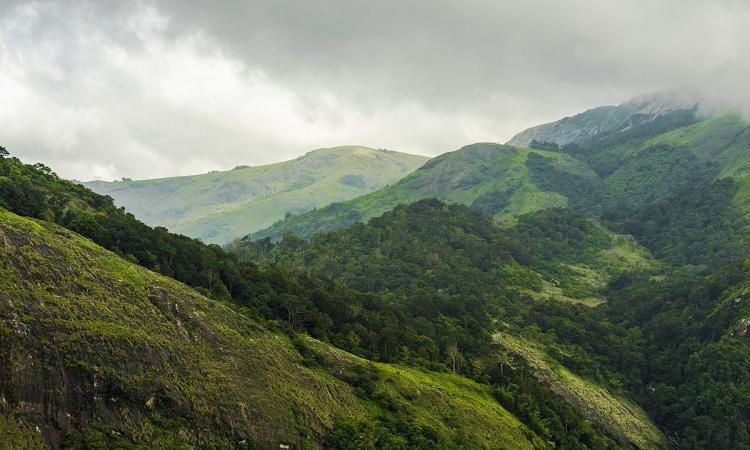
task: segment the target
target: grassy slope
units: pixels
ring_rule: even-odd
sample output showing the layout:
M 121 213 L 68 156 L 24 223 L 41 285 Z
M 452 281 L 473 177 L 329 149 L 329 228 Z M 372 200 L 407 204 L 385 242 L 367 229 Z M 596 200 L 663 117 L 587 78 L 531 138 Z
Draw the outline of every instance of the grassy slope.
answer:
M 54 448 L 64 442 L 91 445 L 137 442 L 147 448 L 207 446 L 232 447 L 248 444 L 267 448 L 285 442 L 319 444 L 337 416 L 350 415 L 368 417 L 376 412 L 371 401 L 356 396 L 353 388 L 329 372 L 304 366 L 302 357 L 285 336 L 271 333 L 229 306 L 210 300 L 181 284 L 131 264 L 75 234 L 49 223 L 21 218 L 0 209 L 0 356 L 2 403 L 0 407 L 0 448 L 26 438 L 29 449 L 40 443 L 36 426 Z M 485 389 L 461 378 L 378 365 L 378 370 L 402 400 L 438 428 L 451 431 L 446 411 L 464 411 L 473 421 L 464 423 L 463 431 L 478 442 L 504 442 L 508 448 L 530 448 L 531 433 L 493 401 Z M 411 390 L 414 383 L 431 394 L 417 400 Z M 315 343 L 320 349 L 336 352 L 325 344 Z
M 588 182 L 596 178 L 595 174 L 582 167 L 566 155 L 538 150 L 523 149 L 488 143 L 479 143 L 436 157 L 397 183 L 367 195 L 339 204 L 289 218 L 266 229 L 249 235 L 253 239 L 268 237 L 276 240 L 288 231 L 307 238 L 318 231 L 327 231 L 348 226 L 357 221 L 365 222 L 370 218 L 388 211 L 400 204 L 408 204 L 421 199 L 434 197 L 448 203 L 457 203 L 476 206 L 497 219 L 511 219 L 521 214 L 547 208 L 568 206 L 568 199 L 561 193 L 541 190 L 535 183 L 527 161 L 530 153 L 550 160 L 549 164 L 559 171 Z
M 609 243 L 595 250 L 586 260 L 576 261 L 572 260 L 554 262 L 560 272 L 566 273 L 565 280 L 561 286 L 560 280 L 541 273 L 542 283 L 541 289 L 535 290 L 530 289 L 523 291 L 536 299 L 543 300 L 561 300 L 595 306 L 607 300 L 599 293 L 615 276 L 632 271 L 655 269 L 659 264 L 647 250 L 628 237 L 615 235 L 595 221 L 595 227 L 607 236 Z
M 451 430 L 471 430 L 477 444 L 487 448 L 517 449 L 545 447 L 545 443 L 535 436 L 494 400 L 488 386 L 478 384 L 463 377 L 449 373 L 428 373 L 421 370 L 402 366 L 377 363 L 369 363 L 381 374 L 374 388 L 375 395 L 385 398 L 398 401 L 408 400 L 408 415 L 418 422 L 446 434 L 451 434 Z M 343 377 L 355 367 L 367 364 L 366 360 L 341 350 L 331 347 L 311 338 L 306 338 L 305 344 L 328 371 Z
M 750 191 L 750 126 L 746 120 L 738 114 L 726 114 L 704 120 L 695 124 L 679 128 L 644 141 L 636 141 L 622 146 L 619 150 L 622 154 L 632 157 L 639 154 L 656 145 L 665 145 L 688 152 L 700 161 L 711 162 L 717 166 L 713 173 L 713 178 L 717 179 L 731 177 L 737 181 L 740 187 L 736 195 L 734 203 L 737 208 L 750 216 L 747 199 Z
M 534 371 L 539 381 L 550 386 L 554 392 L 564 397 L 585 416 L 601 425 L 612 434 L 642 449 L 664 448 L 666 443 L 663 436 L 641 408 L 628 400 L 609 393 L 606 389 L 575 374 L 558 363 L 533 342 L 504 333 L 495 334 L 496 341 L 509 351 L 523 358 Z
M 198 175 L 138 181 L 90 182 L 84 184 L 96 192 L 112 196 L 118 206 L 122 206 L 148 224 L 164 226 L 175 232 L 202 239 L 207 242 L 222 243 L 267 226 L 280 219 L 288 212 L 299 213 L 337 201 L 347 200 L 378 189 L 403 177 L 426 161 L 427 157 L 353 146 L 317 150 L 291 161 L 256 167 L 243 167 L 232 170 Z

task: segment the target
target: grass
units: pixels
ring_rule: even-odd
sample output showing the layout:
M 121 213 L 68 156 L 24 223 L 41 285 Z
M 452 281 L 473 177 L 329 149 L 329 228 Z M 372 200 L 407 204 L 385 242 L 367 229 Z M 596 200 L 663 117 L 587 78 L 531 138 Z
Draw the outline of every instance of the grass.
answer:
M 540 346 L 530 341 L 504 333 L 494 335 L 495 341 L 501 344 L 509 351 L 523 358 L 534 371 L 538 380 L 547 385 L 556 393 L 564 397 L 569 403 L 586 417 L 594 421 L 623 442 L 641 449 L 666 448 L 665 438 L 658 429 L 650 420 L 644 411 L 630 401 L 607 391 L 606 389 L 575 374 L 558 363 L 544 352 Z
M 91 182 L 84 184 L 96 192 L 112 196 L 118 206 L 122 206 L 148 224 L 168 227 L 171 231 L 202 239 L 207 242 L 221 244 L 268 226 L 283 218 L 287 212 L 299 213 L 334 202 L 347 200 L 376 190 L 403 177 L 425 162 L 427 157 L 353 146 L 316 150 L 294 160 L 263 166 L 241 168 L 192 176 L 137 181 Z
M 361 367 L 369 364 L 378 375 L 372 388 L 376 397 L 387 400 L 388 404 L 402 404 L 406 409 L 405 414 L 417 423 L 431 428 L 445 436 L 453 437 L 457 434 L 465 434 L 473 443 L 472 448 L 519 449 L 544 448 L 548 445 L 498 403 L 493 397 L 489 387 L 451 373 L 436 373 L 408 367 L 378 363 L 369 363 L 363 359 L 308 337 L 304 343 L 316 356 L 323 366 L 332 373 L 342 376 L 357 366 Z M 371 411 L 380 410 L 380 406 L 370 405 Z
M 530 154 L 535 154 L 550 160 L 558 170 L 582 179 L 593 179 L 595 175 L 565 155 L 559 153 L 519 148 L 488 143 L 478 143 L 437 157 L 396 183 L 369 194 L 332 206 L 289 218 L 270 227 L 250 235 L 252 239 L 267 237 L 278 239 L 288 231 L 306 238 L 319 231 L 327 231 L 348 226 L 357 221 L 362 222 L 391 210 L 399 204 L 409 204 L 421 199 L 437 198 L 447 203 L 457 203 L 471 206 L 483 196 L 508 197 L 509 200 L 484 212 L 499 220 L 510 220 L 519 215 L 547 208 L 568 206 L 568 199 L 561 193 L 541 190 L 533 180 L 533 175 L 526 163 Z
M 0 450 L 38 450 L 47 449 L 48 447 L 41 434 L 24 418 L 13 415 L 6 415 L 0 412 Z
M 187 286 L 129 263 L 76 234 L 49 223 L 21 218 L 0 208 L 0 361 L 6 362 L 11 376 L 4 381 L 7 401 L 0 408 L 0 448 L 9 441 L 22 443 L 22 448 L 34 448 L 39 441 L 38 425 L 49 443 L 65 441 L 70 446 L 142 448 L 275 447 L 285 442 L 296 448 L 311 443 L 320 445 L 338 418 L 352 416 L 366 419 L 389 413 L 339 375 L 334 363 L 325 368 L 309 366 L 287 336 L 270 332 L 235 308 L 206 298 Z M 439 374 L 376 363 L 380 379 L 378 391 L 399 401 L 418 421 L 446 434 L 464 433 L 471 441 L 490 447 L 502 443 L 508 448 L 533 448 L 534 434 L 494 401 L 486 387 L 450 374 Z M 370 364 L 315 340 L 316 350 L 361 365 Z M 49 419 L 67 417 L 66 422 Z

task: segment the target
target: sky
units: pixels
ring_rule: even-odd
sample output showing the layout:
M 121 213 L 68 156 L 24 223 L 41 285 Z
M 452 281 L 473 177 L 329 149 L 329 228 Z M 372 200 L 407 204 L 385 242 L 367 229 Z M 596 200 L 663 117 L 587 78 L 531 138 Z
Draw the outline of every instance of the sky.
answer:
M 693 89 L 706 97 L 750 111 L 750 2 L 739 0 L 326 0 L 215 1 L 191 0 L 82 0 L 32 1 L 0 0 L 0 145 L 27 162 L 42 162 L 64 177 L 78 179 L 153 178 L 228 169 L 240 164 L 260 165 L 294 158 L 316 148 L 353 144 L 433 156 L 478 141 L 504 142 L 523 129 L 606 104 L 618 104 L 629 98 L 663 89 Z

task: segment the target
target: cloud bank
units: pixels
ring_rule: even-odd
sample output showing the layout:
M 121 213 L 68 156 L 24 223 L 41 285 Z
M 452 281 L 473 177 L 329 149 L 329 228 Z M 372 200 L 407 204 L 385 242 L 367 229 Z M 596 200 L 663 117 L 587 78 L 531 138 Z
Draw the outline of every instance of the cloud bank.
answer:
M 632 96 L 662 89 L 695 89 L 705 98 L 750 112 L 750 61 L 750 3 L 742 1 L 655 0 L 610 1 L 556 0 L 455 1 L 427 0 L 366 2 L 357 0 L 253 1 L 144 0 L 130 3 L 111 0 L 27 1 L 0 0 L 0 143 L 25 160 L 45 162 L 66 177 L 81 179 L 127 177 L 144 178 L 203 172 L 243 164 L 263 164 L 288 159 L 318 147 L 357 143 L 432 156 L 477 141 L 505 141 L 521 129 L 603 104 L 618 103 Z

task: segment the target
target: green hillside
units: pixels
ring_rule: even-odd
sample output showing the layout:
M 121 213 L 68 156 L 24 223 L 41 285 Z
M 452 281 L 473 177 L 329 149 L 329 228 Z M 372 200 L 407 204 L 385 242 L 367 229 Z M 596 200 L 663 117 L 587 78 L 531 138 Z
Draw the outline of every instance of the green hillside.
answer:
M 697 115 L 699 108 L 661 99 L 583 114 L 578 134 L 563 130 L 569 141 L 531 139 L 530 148 L 477 143 L 433 159 L 404 178 L 375 192 L 289 217 L 266 230 L 223 248 L 145 225 L 107 198 L 59 177 L 42 164 L 25 164 L 0 150 L 0 448 L 11 443 L 27 448 L 215 448 L 219 447 L 367 449 L 542 448 L 589 449 L 640 448 L 750 449 L 750 321 L 747 304 L 750 275 L 750 127 L 738 114 Z
M 704 269 L 743 255 L 750 245 L 750 125 L 741 115 L 733 113 L 697 117 L 694 109 L 679 109 L 678 105 L 656 97 L 639 102 L 631 101 L 604 114 L 596 110 L 558 122 L 570 128 L 579 122 L 591 125 L 591 130 L 562 145 L 532 140 L 533 150 L 490 144 L 475 144 L 435 158 L 396 184 L 364 196 L 299 215 L 288 217 L 268 228 L 246 236 L 245 241 L 269 237 L 276 241 L 289 232 L 306 239 L 319 231 L 333 230 L 366 220 L 394 208 L 423 198 L 434 197 L 446 202 L 464 204 L 497 220 L 510 221 L 525 213 L 552 207 L 569 207 L 603 219 L 606 226 L 622 234 L 631 235 L 657 255 L 673 263 L 697 265 Z M 622 119 L 633 114 L 644 115 L 639 121 L 630 120 L 627 127 L 592 126 L 599 121 Z
M 112 196 L 116 204 L 125 208 L 147 224 L 166 227 L 174 232 L 201 239 L 207 242 L 223 244 L 233 239 L 268 226 L 280 219 L 288 212 L 299 213 L 334 202 L 346 200 L 374 191 L 405 176 L 426 161 L 426 157 L 363 147 L 350 146 L 315 150 L 291 161 L 256 167 L 239 166 L 233 170 L 190 176 L 134 181 L 127 180 L 111 182 L 96 181 L 83 184 L 98 193 Z
M 618 440 L 541 383 L 531 382 L 527 369 L 497 371 L 490 332 L 502 304 L 482 295 L 483 305 L 469 303 L 462 295 L 445 297 L 427 307 L 424 294 L 400 296 L 358 293 L 333 282 L 288 272 L 280 266 L 262 267 L 234 261 L 220 248 L 144 225 L 112 204 L 111 200 L 57 177 L 43 165 L 27 165 L 15 158 L 0 157 L 0 203 L 24 215 L 43 218 L 82 233 L 125 258 L 185 282 L 213 299 L 208 299 L 188 290 L 197 303 L 246 318 L 253 333 L 222 323 L 217 330 L 205 323 L 187 332 L 208 332 L 210 355 L 228 353 L 234 365 L 243 358 L 242 351 L 218 338 L 246 334 L 270 348 L 258 351 L 258 358 L 276 354 L 276 347 L 264 338 L 267 329 L 282 330 L 288 337 L 271 332 L 282 346 L 290 342 L 300 365 L 328 378 L 328 374 L 352 387 L 365 413 L 359 416 L 337 415 L 330 427 L 305 423 L 308 419 L 292 409 L 300 435 L 328 448 L 496 448 L 525 446 L 494 401 L 517 418 L 530 432 L 522 432 L 535 447 L 618 448 Z M 161 305 L 157 299 L 142 299 L 138 286 L 173 282 L 131 265 L 86 241 L 82 242 L 104 255 L 93 260 L 77 250 L 79 237 L 47 222 L 32 222 L 9 215 L 12 230 L 18 220 L 47 230 L 33 235 L 27 246 L 41 245 L 33 265 L 22 260 L 20 265 L 36 269 L 40 275 L 27 282 L 22 275 L 12 275 L 8 292 L 37 288 L 68 299 L 68 288 L 84 303 L 62 311 L 74 315 L 76 329 L 88 330 L 82 345 L 94 353 L 85 353 L 69 344 L 81 361 L 95 361 L 97 375 L 105 362 L 112 365 L 104 373 L 115 374 L 113 383 L 126 383 L 132 370 L 145 384 L 136 386 L 148 389 L 154 375 L 142 374 L 129 366 L 124 376 L 121 365 L 143 360 L 130 354 L 133 342 L 147 359 L 156 352 L 141 342 L 154 335 L 159 346 L 158 358 L 184 365 L 180 386 L 196 386 L 190 379 L 196 370 L 203 381 L 216 361 L 184 357 L 194 349 L 171 331 L 193 322 L 178 315 L 188 307 L 176 302 L 156 316 L 152 307 Z M 133 437 L 131 428 L 109 428 L 119 424 L 110 417 L 71 413 L 71 417 L 81 417 L 81 423 L 60 422 L 62 437 L 44 436 L 47 443 L 65 438 L 75 447 L 103 447 L 147 442 L 146 446 L 171 446 L 192 432 L 198 412 L 184 418 L 184 431 L 159 418 L 134 425 L 143 432 Z M 49 430 L 23 408 L 10 381 L 4 382 L 2 424 L 9 436 L 24 436 L 30 445 L 40 442 L 30 430 Z M 331 364 L 318 350 L 331 344 L 381 364 L 356 366 L 353 373 Z M 198 438 L 224 443 L 233 427 L 205 428 Z M 135 307 L 131 318 L 112 324 L 110 318 L 122 316 L 121 303 Z M 608 383 L 598 363 L 587 371 L 600 383 Z M 65 237 L 59 253 L 46 232 Z M 287 383 L 286 374 L 275 377 L 289 389 L 297 389 L 294 376 Z M 134 281 L 125 268 L 147 275 L 148 282 Z M 213 378 L 206 386 L 194 387 L 199 396 L 213 391 Z M 329 344 L 312 345 L 298 333 L 306 333 Z M 12 323 L 19 316 L 12 305 L 3 303 Z M 136 399 L 133 407 L 148 408 L 149 397 Z M 75 279 L 70 288 L 67 279 L 89 271 L 96 276 Z M 101 341 L 116 358 L 101 356 Z M 0 361 L 11 361 L 11 350 L 0 352 Z M 141 321 L 151 327 L 148 334 L 137 329 Z M 47 307 L 56 303 L 31 301 L 33 306 Z M 120 295 L 117 282 L 132 287 Z M 182 406 L 190 413 L 192 406 L 183 402 L 165 404 Z M 114 281 L 106 273 L 113 265 L 117 271 Z M 12 326 L 2 325 L 4 335 L 12 334 Z M 45 347 L 48 355 L 59 355 L 54 347 Z M 395 374 L 384 364 L 400 364 Z M 218 393 L 212 404 L 225 402 Z M 126 389 L 116 384 L 118 396 Z M 60 388 L 61 395 L 77 397 Z M 30 384 L 44 384 L 37 377 Z M 7 236 L 24 235 L 13 230 Z M 238 368 L 224 371 L 234 375 Z
M 379 406 L 385 399 L 397 405 L 417 425 L 433 431 L 435 442 L 451 442 L 459 426 L 462 440 L 472 448 L 533 448 L 538 438 L 493 400 L 487 388 L 459 377 L 379 364 L 372 367 L 370 392 L 361 393 L 344 374 L 315 365 L 309 366 L 286 335 L 271 332 L 231 306 L 207 299 L 188 287 L 127 262 L 87 240 L 58 226 L 22 218 L 0 209 L 0 284 L 3 306 L 0 317 L 3 404 L 0 408 L 0 447 L 22 443 L 41 446 L 39 435 L 52 447 L 192 448 L 201 447 L 277 448 L 281 444 L 321 446 L 341 419 L 376 421 L 397 413 Z M 371 367 L 361 358 L 347 357 L 347 371 Z M 342 355 L 323 343 L 308 340 L 318 353 Z
M 20 214 L 46 220 L 35 222 L 3 212 L 9 232 L 3 231 L 3 250 L 10 248 L 11 256 L 3 258 L 11 301 L 1 303 L 3 343 L 14 344 L 0 350 L 2 403 L 0 422 L 4 437 L 31 447 L 45 442 L 56 449 L 63 441 L 74 448 L 140 448 L 192 446 L 223 446 L 248 430 L 233 428 L 235 409 L 221 394 L 241 395 L 246 381 L 234 388 L 221 384 L 258 368 L 244 369 L 243 335 L 256 341 L 246 343 L 259 359 L 288 355 L 270 366 L 303 373 L 273 373 L 281 393 L 298 390 L 307 395 L 296 383 L 310 374 L 287 365 L 290 359 L 326 378 L 334 377 L 352 388 L 358 400 L 348 406 L 364 414 L 337 413 L 332 424 L 314 410 L 274 416 L 283 426 L 273 437 L 295 424 L 297 439 L 328 448 L 525 448 L 530 441 L 534 447 L 619 448 L 615 438 L 541 383 L 517 381 L 530 379 L 525 369 L 497 377 L 487 324 L 489 310 L 453 302 L 433 303 L 434 308 L 413 308 L 426 299 L 418 294 L 405 303 L 404 298 L 352 291 L 330 281 L 292 273 L 277 265 L 268 268 L 237 262 L 220 248 L 142 224 L 106 198 L 58 177 L 42 164 L 26 164 L 0 153 L 0 205 Z M 66 361 L 74 361 L 87 386 L 106 380 L 117 403 L 128 409 L 127 417 L 91 414 L 93 405 L 78 400 L 90 390 L 67 391 L 67 383 L 52 390 L 64 399 L 49 406 L 57 408 L 69 400 L 78 408 L 67 416 L 33 414 L 18 397 L 38 401 L 38 387 L 68 379 L 59 375 Z M 34 350 L 57 362 L 51 378 L 34 378 L 25 383 L 12 377 L 14 356 Z M 353 366 L 352 372 L 330 364 L 320 353 L 342 355 L 337 349 L 324 350 L 331 344 L 380 363 Z M 42 325 L 48 317 L 63 317 L 60 335 L 47 339 L 50 328 L 35 328 L 35 335 L 15 334 L 15 324 Z M 251 419 L 259 431 L 265 427 L 261 394 Z M 195 291 L 124 261 L 128 260 L 182 281 Z M 204 423 L 203 413 L 213 413 L 216 426 L 208 424 L 195 435 L 196 423 Z M 270 411 L 299 403 L 282 398 Z M 17 312 L 15 296 L 24 299 L 25 316 Z M 511 423 L 494 401 L 524 424 Z M 114 253 L 109 253 L 70 231 L 81 233 Z M 181 311 L 194 311 L 193 304 L 204 308 L 191 317 L 181 317 Z M 335 408 L 326 402 L 318 406 L 326 415 Z M 264 447 L 252 438 L 237 444 Z M 162 390 L 150 403 L 153 383 Z M 321 385 L 313 379 L 304 386 L 317 390 Z M 329 344 L 316 343 L 300 334 L 306 333 Z M 500 389 L 513 389 L 513 396 L 499 396 Z M 57 342 L 65 343 L 66 355 L 57 352 Z M 158 407 L 170 407 L 167 421 Z M 43 308 L 43 317 L 36 317 L 34 308 Z M 19 335 L 32 339 L 16 345 Z M 160 365 L 155 372 L 151 363 L 152 356 Z M 400 364 L 395 373 L 385 364 Z M 161 291 L 149 297 L 153 285 Z M 132 386 L 135 400 L 126 392 Z M 515 439 L 522 432 L 526 441 Z
M 436 339 L 466 327 L 468 335 L 457 334 L 463 365 L 477 358 L 494 359 L 490 336 L 500 330 L 519 333 L 530 338 L 526 344 L 510 345 L 514 337 L 499 341 L 504 351 L 520 355 L 529 366 L 527 371 L 556 394 L 566 399 L 576 411 L 599 424 L 613 436 L 638 448 L 654 448 L 662 444 L 662 435 L 643 411 L 617 389 L 617 376 L 602 368 L 593 356 L 579 346 L 561 346 L 555 351 L 575 355 L 574 371 L 550 357 L 537 356 L 554 347 L 535 343 L 540 337 L 522 329 L 538 320 L 558 322 L 553 307 L 539 319 L 530 319 L 529 305 L 537 304 L 542 312 L 545 301 L 561 300 L 592 305 L 603 302 L 602 292 L 610 280 L 628 273 L 655 270 L 659 268 L 643 248 L 628 240 L 614 235 L 594 220 L 569 210 L 553 209 L 522 215 L 513 227 L 499 227 L 491 220 L 461 205 L 446 205 L 436 200 L 421 200 L 350 228 L 316 235 L 308 242 L 287 236 L 276 247 L 265 241 L 241 249 L 259 260 L 283 265 L 318 276 L 328 277 L 356 290 L 383 293 L 400 300 L 408 311 L 416 311 L 438 330 Z M 459 320 L 444 331 L 439 323 L 449 317 Z M 552 365 L 557 372 L 555 379 L 541 375 L 551 371 Z M 501 377 L 497 384 L 508 386 L 515 382 Z
M 468 288 L 462 284 L 465 279 L 473 279 L 472 293 L 479 295 L 507 295 L 510 291 L 540 299 L 561 299 L 592 304 L 603 301 L 599 292 L 611 277 L 630 271 L 650 269 L 656 264 L 647 251 L 628 238 L 615 235 L 593 219 L 566 209 L 548 209 L 520 216 L 512 226 L 500 227 L 488 218 L 462 205 L 446 205 L 436 200 L 427 199 L 401 206 L 367 223 L 332 232 L 316 234 L 308 243 L 293 237 L 286 237 L 275 247 L 267 241 L 237 241 L 228 248 L 240 257 L 265 263 L 274 262 L 318 276 L 332 278 L 360 291 L 395 291 L 438 288 L 448 293 L 465 292 Z
M 375 192 L 346 202 L 336 203 L 317 210 L 287 218 L 266 229 L 249 235 L 250 240 L 270 237 L 275 240 L 290 232 L 306 238 L 318 231 L 326 231 L 348 226 L 358 221 L 363 221 L 388 211 L 400 204 L 406 204 L 425 198 L 437 198 L 445 202 L 465 204 L 497 219 L 512 219 L 518 215 L 546 208 L 569 206 L 569 198 L 584 197 L 595 190 L 599 182 L 594 173 L 568 155 L 540 150 L 523 149 L 489 143 L 478 143 L 434 158 L 400 181 Z

